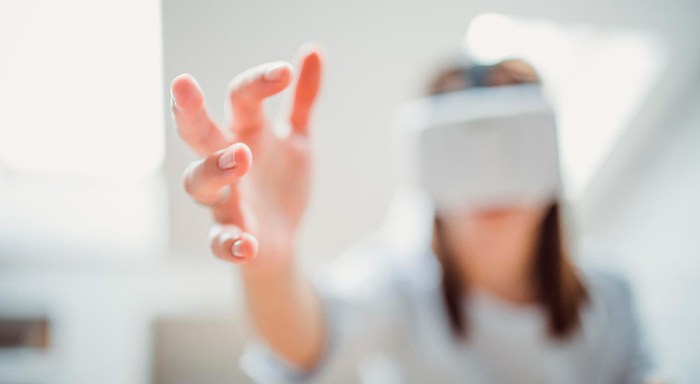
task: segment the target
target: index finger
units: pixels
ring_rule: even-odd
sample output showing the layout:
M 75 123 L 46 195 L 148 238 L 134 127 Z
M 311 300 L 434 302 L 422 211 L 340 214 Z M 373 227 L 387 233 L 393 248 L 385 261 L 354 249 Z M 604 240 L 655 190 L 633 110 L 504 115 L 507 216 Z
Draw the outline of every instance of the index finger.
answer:
M 243 133 L 261 128 L 265 122 L 263 104 L 264 99 L 280 92 L 288 86 L 292 78 L 292 68 L 287 62 L 272 62 L 257 66 L 242 73 L 233 79 L 229 86 L 230 110 L 232 114 L 232 130 L 238 133 Z
M 215 151 L 227 146 L 227 142 L 217 125 L 213 121 L 206 110 L 204 103 L 204 94 L 194 78 L 188 74 L 183 74 L 176 77 L 172 82 L 171 88 L 172 98 L 172 107 L 173 117 L 179 133 L 183 140 L 196 152 L 201 156 L 205 156 Z

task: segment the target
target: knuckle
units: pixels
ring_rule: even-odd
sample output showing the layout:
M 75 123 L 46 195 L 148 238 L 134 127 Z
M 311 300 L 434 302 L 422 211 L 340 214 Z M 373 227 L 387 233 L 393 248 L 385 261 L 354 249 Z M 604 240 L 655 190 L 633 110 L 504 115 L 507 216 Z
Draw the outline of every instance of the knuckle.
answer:
M 219 209 L 215 209 L 213 213 L 215 221 L 219 223 L 226 224 L 231 224 L 236 222 L 237 216 L 229 209 L 225 209 L 227 208 L 222 206 L 217 208 Z
M 209 246 L 212 253 L 218 257 L 219 245 L 220 241 L 219 240 L 219 235 L 216 234 L 209 237 Z
M 246 103 L 251 101 L 251 96 L 255 91 L 254 86 L 258 77 L 259 77 L 258 73 L 254 71 L 247 71 L 237 76 L 230 82 L 228 87 L 230 100 L 234 103 Z
M 183 174 L 182 179 L 183 188 L 190 196 L 194 197 L 198 194 L 201 189 L 201 180 L 196 176 L 199 172 L 199 168 L 201 167 L 201 161 L 197 161 L 190 164 L 186 169 Z
M 194 191 L 192 179 L 192 173 L 189 168 L 183 173 L 182 178 L 182 184 L 185 191 L 191 196 L 194 194 Z
M 246 82 L 242 75 L 238 75 L 229 83 L 228 88 L 229 95 L 232 101 L 239 100 L 241 97 L 243 92 L 244 86 Z
M 212 244 L 217 238 L 220 234 L 222 229 L 221 225 L 217 224 L 215 224 L 211 226 L 208 236 L 209 243 Z
M 220 173 L 219 164 L 219 160 L 224 151 L 218 151 L 218 152 L 210 155 L 205 158 L 202 162 L 201 166 L 202 174 L 206 176 L 204 177 L 215 176 Z

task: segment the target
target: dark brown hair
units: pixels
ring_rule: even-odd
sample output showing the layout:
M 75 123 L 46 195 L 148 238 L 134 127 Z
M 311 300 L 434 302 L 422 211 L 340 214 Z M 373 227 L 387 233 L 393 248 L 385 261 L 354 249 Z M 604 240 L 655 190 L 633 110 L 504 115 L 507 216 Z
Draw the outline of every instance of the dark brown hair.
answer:
M 541 224 L 531 271 L 532 278 L 536 286 L 537 300 L 547 313 L 549 334 L 556 338 L 564 338 L 570 334 L 579 326 L 581 308 L 588 298 L 584 284 L 566 252 L 559 210 L 559 206 L 556 202 L 550 206 Z M 460 279 L 454 257 L 444 238 L 444 229 L 440 219 L 435 217 L 435 239 L 434 248 L 442 268 L 442 278 L 441 287 L 449 321 L 454 334 L 462 338 L 467 335 L 467 320 L 464 315 L 462 304 L 462 296 L 468 286 Z
M 531 273 L 536 286 L 537 301 L 547 313 L 549 334 L 556 338 L 565 338 L 580 326 L 580 313 L 582 307 L 589 298 L 582 280 L 570 259 L 563 236 L 562 220 L 558 202 L 549 207 L 540 227 Z M 494 86 L 525 83 L 539 83 L 539 77 L 532 66 L 523 60 L 513 59 L 490 66 L 468 67 L 454 67 L 443 70 L 434 77 L 428 87 L 428 93 L 433 94 L 444 93 L 477 86 Z M 435 217 L 434 248 L 442 268 L 442 278 L 441 287 L 449 321 L 454 334 L 461 338 L 466 338 L 468 325 L 462 307 L 462 296 L 468 287 L 467 281 L 461 281 L 454 258 L 444 238 L 444 229 L 440 219 Z

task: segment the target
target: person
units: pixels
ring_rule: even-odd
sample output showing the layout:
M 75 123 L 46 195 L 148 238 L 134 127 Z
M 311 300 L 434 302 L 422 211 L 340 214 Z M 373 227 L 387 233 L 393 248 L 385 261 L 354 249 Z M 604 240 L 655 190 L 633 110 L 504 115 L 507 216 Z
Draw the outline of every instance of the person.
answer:
M 363 382 L 474 383 L 641 383 L 650 372 L 650 361 L 643 346 L 629 287 L 623 279 L 606 272 L 579 268 L 570 259 L 558 200 L 487 208 L 475 211 L 440 213 L 422 193 L 409 193 L 390 209 L 390 219 L 382 235 L 372 236 L 349 252 L 316 281 L 309 280 L 300 272 L 294 254 L 299 226 L 308 203 L 312 172 L 310 114 L 321 83 L 322 60 L 317 47 L 306 45 L 300 50 L 299 68 L 288 120 L 291 129 L 283 135 L 276 132 L 263 114 L 263 101 L 293 83 L 293 66 L 284 62 L 266 63 L 239 74 L 229 85 L 229 119 L 221 130 L 205 109 L 203 93 L 192 76 L 183 74 L 172 81 L 172 112 L 181 138 L 201 157 L 184 172 L 184 187 L 194 200 L 210 208 L 216 221 L 209 240 L 214 256 L 240 266 L 246 302 L 257 336 L 240 361 L 245 371 L 259 382 L 340 382 L 354 376 Z M 439 74 L 428 87 L 431 94 L 449 93 L 471 87 L 539 82 L 536 73 L 525 61 L 513 60 L 488 67 L 452 68 Z

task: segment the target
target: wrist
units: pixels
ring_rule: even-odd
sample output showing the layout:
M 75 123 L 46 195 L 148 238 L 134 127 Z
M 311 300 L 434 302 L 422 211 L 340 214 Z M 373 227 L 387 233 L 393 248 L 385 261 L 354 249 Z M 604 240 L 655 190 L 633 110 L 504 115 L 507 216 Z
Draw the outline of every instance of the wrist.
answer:
M 268 281 L 270 280 L 277 281 L 288 275 L 295 273 L 295 266 L 293 253 L 293 246 L 276 246 L 274 247 L 261 247 L 255 259 L 248 263 L 241 266 L 241 270 L 242 276 L 246 282 L 251 281 Z

